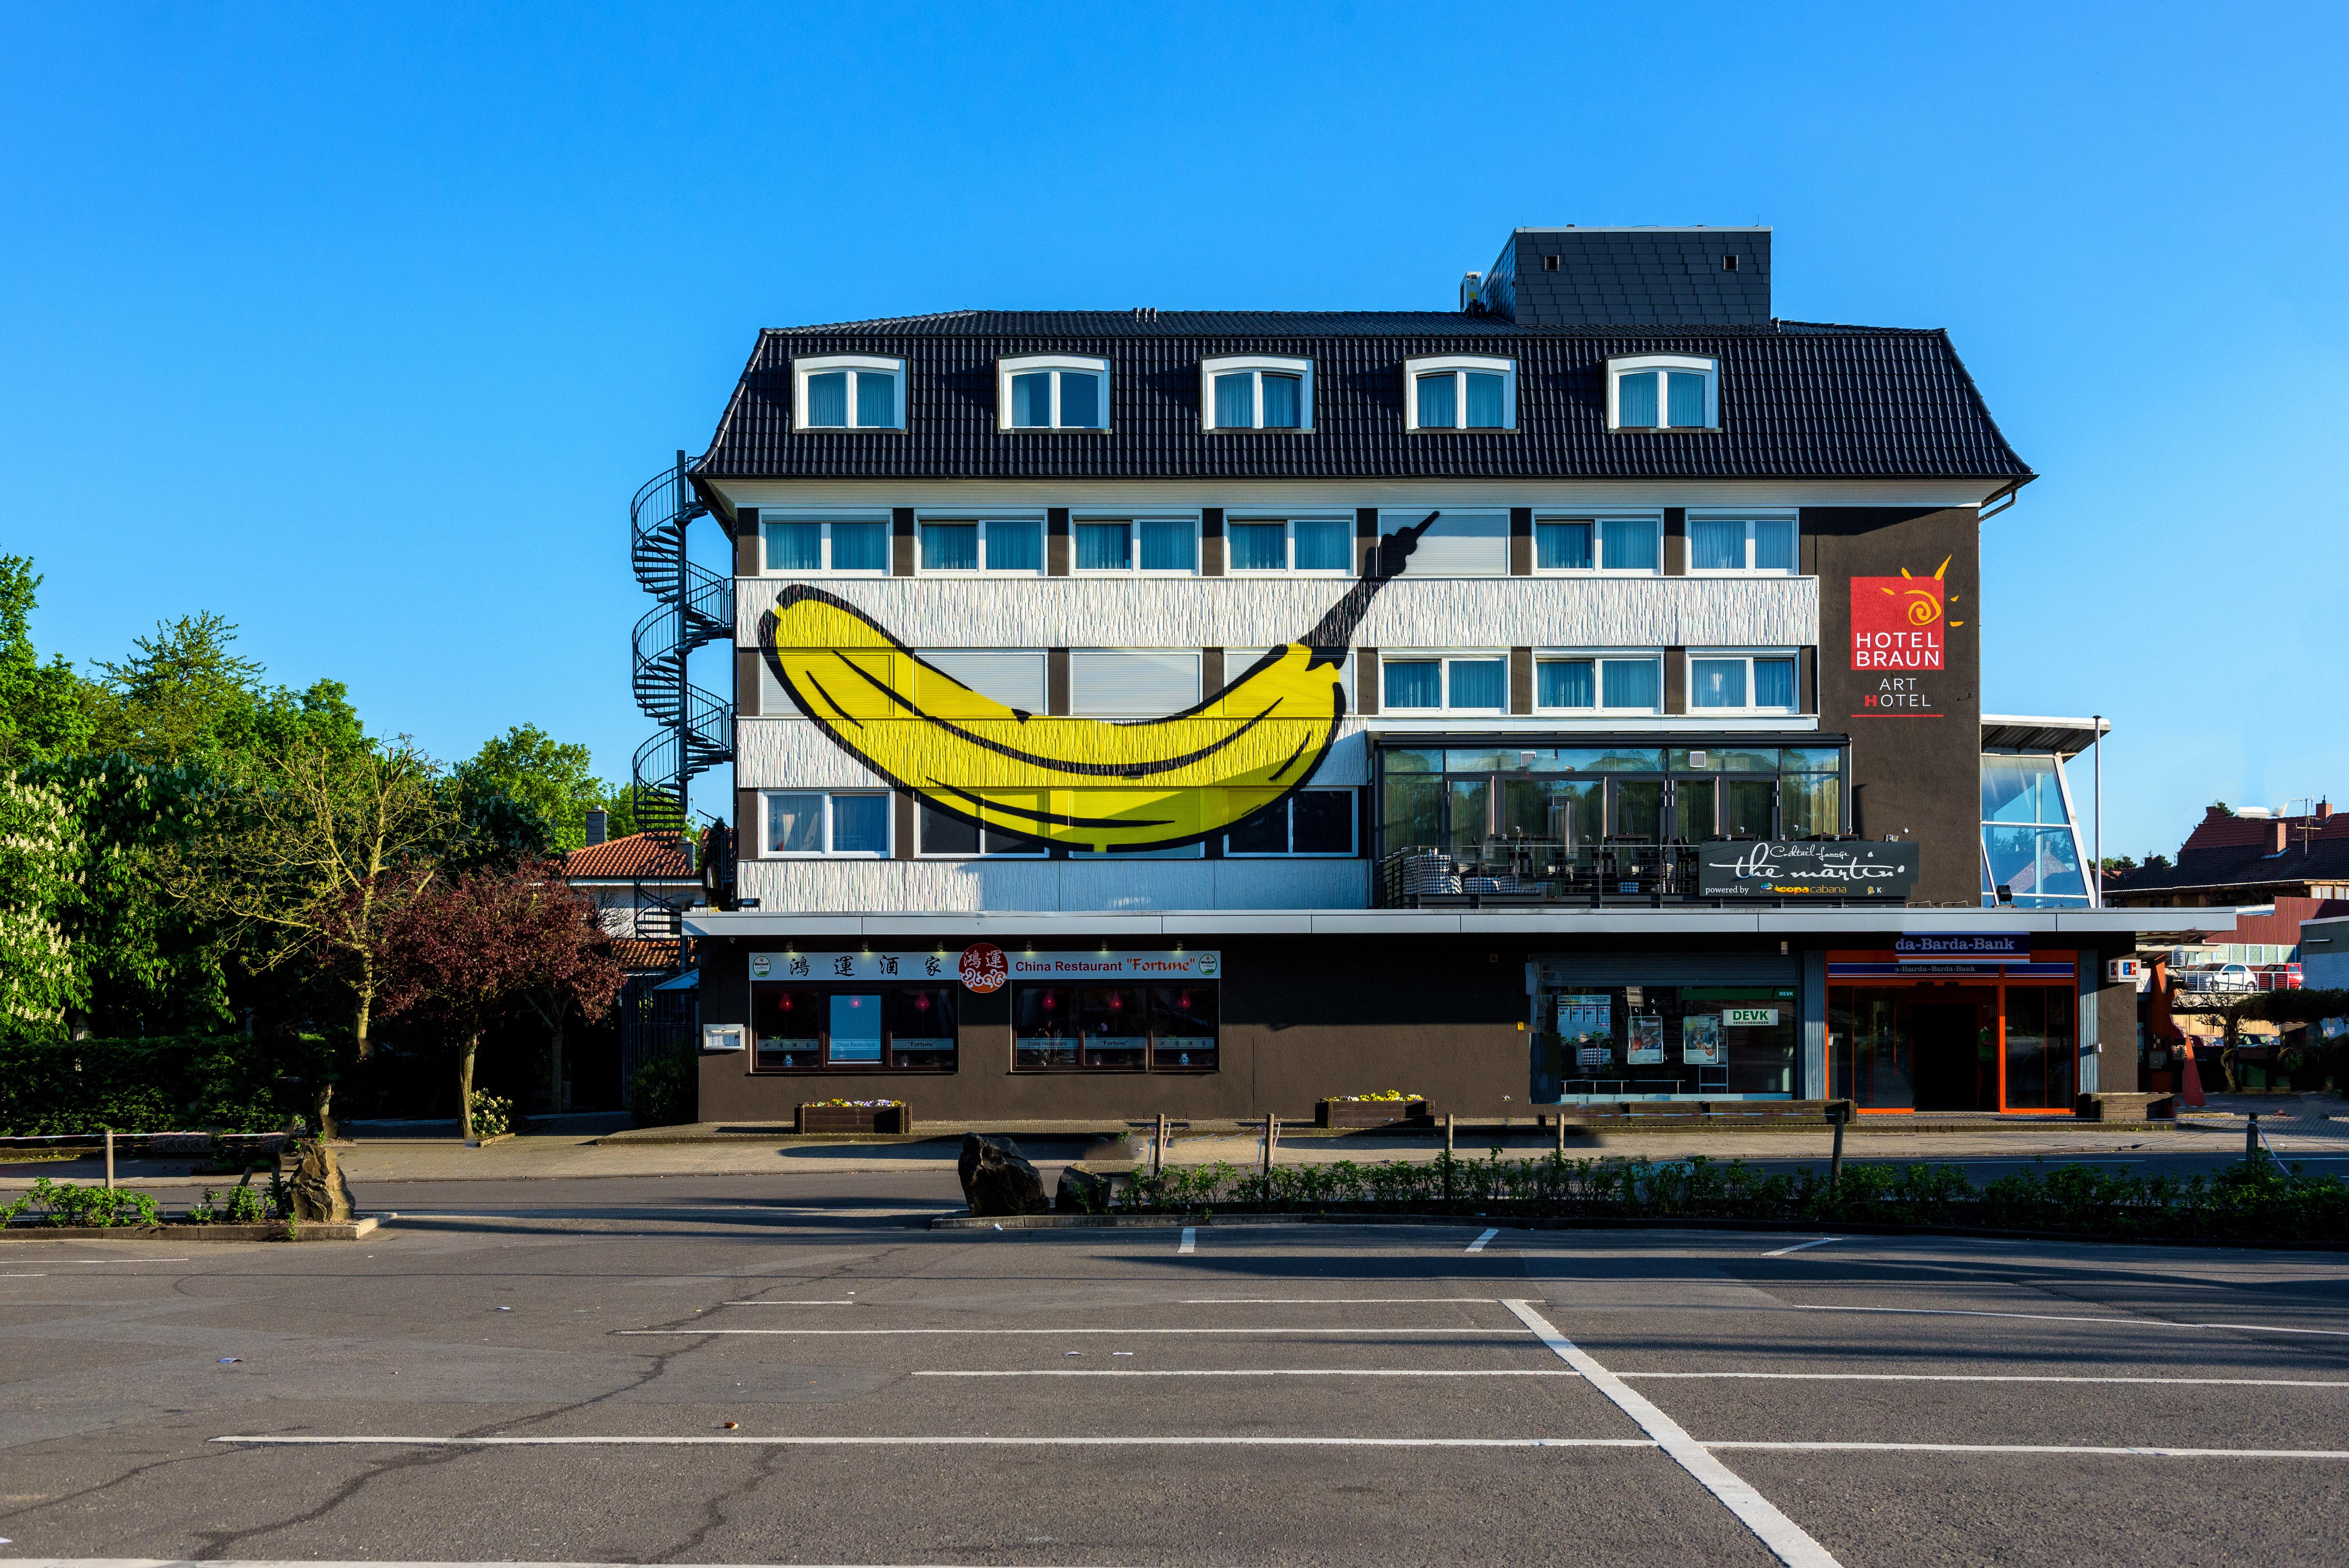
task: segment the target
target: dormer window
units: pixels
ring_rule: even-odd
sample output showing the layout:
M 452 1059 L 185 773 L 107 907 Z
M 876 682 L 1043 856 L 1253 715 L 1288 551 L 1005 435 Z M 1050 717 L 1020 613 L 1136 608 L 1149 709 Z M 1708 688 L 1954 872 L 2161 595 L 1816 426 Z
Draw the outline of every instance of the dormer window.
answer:
M 1201 365 L 1203 426 L 1210 431 L 1266 430 L 1300 431 L 1312 428 L 1312 360 L 1258 356 L 1226 356 L 1204 360 Z
M 826 356 L 794 360 L 794 428 L 803 431 L 839 430 L 903 430 L 904 422 L 905 361 L 901 358 L 864 356 Z
M 1106 358 L 1061 356 L 1029 356 L 999 360 L 999 428 L 1004 430 L 1101 430 L 1108 428 L 1110 366 Z
M 1455 356 L 1406 360 L 1404 367 L 1406 428 L 1416 431 L 1497 431 L 1516 428 L 1516 368 L 1513 359 Z
M 1608 414 L 1609 429 L 1630 431 L 1718 428 L 1719 422 L 1719 361 L 1711 358 L 1657 355 L 1617 358 L 1608 361 Z

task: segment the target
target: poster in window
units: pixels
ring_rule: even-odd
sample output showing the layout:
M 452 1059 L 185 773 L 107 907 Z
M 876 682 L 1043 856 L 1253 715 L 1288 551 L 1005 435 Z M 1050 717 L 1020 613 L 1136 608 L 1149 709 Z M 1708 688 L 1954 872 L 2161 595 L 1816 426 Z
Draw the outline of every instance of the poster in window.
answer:
M 1635 1015 L 1628 1017 L 1627 1063 L 1632 1065 L 1661 1064 L 1664 1059 L 1663 1022 L 1661 1016 Z
M 1573 1053 L 1573 1059 L 1582 1067 L 1604 1066 L 1613 1058 L 1612 998 L 1609 993 L 1594 994 L 1559 994 L 1557 1002 L 1557 1029 L 1565 1047 Z
M 1700 1066 L 1717 1066 L 1723 1063 L 1722 1035 L 1722 1016 L 1714 1013 L 1691 1014 L 1682 1020 L 1682 1057 L 1683 1064 Z

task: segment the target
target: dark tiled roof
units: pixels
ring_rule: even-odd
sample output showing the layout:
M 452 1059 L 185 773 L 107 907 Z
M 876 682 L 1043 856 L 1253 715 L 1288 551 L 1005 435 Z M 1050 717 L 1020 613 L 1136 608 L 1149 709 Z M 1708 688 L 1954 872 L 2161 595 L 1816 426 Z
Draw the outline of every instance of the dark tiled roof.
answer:
M 2170 867 L 2134 870 L 2112 893 L 2130 900 L 2170 890 L 2237 886 L 2251 888 L 2294 882 L 2349 883 L 2349 814 L 2316 817 L 2245 818 L 2217 814 L 2214 810 L 2195 828 Z M 2285 844 L 2281 852 L 2271 852 L 2274 832 L 2281 826 Z
M 1066 479 L 1208 478 L 2029 478 L 2031 471 L 2002 436 L 1944 332 L 1789 323 L 1693 328 L 1526 328 L 1498 317 L 1433 313 L 1117 312 L 971 312 L 765 331 L 698 469 L 706 477 Z M 1676 352 L 1718 357 L 1723 366 L 1719 433 L 1615 436 L 1604 428 L 1603 362 L 1612 355 Z M 859 352 L 904 355 L 910 367 L 906 434 L 792 433 L 790 363 L 795 356 Z M 1208 435 L 1199 428 L 1199 360 L 1248 351 L 1312 358 L 1317 366 L 1317 429 L 1309 434 Z M 1411 435 L 1403 429 L 1402 360 L 1447 352 L 1509 356 L 1519 361 L 1519 430 L 1495 434 Z M 1028 353 L 1077 353 L 1111 359 L 1112 430 L 1105 434 L 1005 434 L 996 428 L 996 359 Z

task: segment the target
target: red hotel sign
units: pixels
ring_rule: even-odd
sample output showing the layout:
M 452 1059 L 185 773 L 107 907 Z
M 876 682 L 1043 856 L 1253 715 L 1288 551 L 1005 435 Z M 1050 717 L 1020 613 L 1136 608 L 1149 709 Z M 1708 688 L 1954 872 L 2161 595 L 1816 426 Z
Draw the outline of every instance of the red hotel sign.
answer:
M 1851 667 L 1856 670 L 1897 672 L 1940 671 L 1945 667 L 1944 583 L 1939 574 L 1922 579 L 1905 574 L 1896 577 L 1856 577 L 1850 580 Z

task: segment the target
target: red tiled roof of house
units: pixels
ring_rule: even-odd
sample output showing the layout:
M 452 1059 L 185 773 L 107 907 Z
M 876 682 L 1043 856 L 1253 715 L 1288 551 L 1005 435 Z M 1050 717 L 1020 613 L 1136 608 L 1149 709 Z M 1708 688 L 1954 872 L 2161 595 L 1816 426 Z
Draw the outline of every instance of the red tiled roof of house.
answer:
M 615 938 L 612 944 L 614 955 L 625 974 L 641 974 L 664 972 L 675 966 L 678 953 L 678 944 L 672 941 L 643 938 Z
M 686 850 L 675 838 L 639 832 L 574 851 L 565 858 L 565 875 L 574 879 L 614 879 L 681 881 L 697 881 L 697 872 Z

